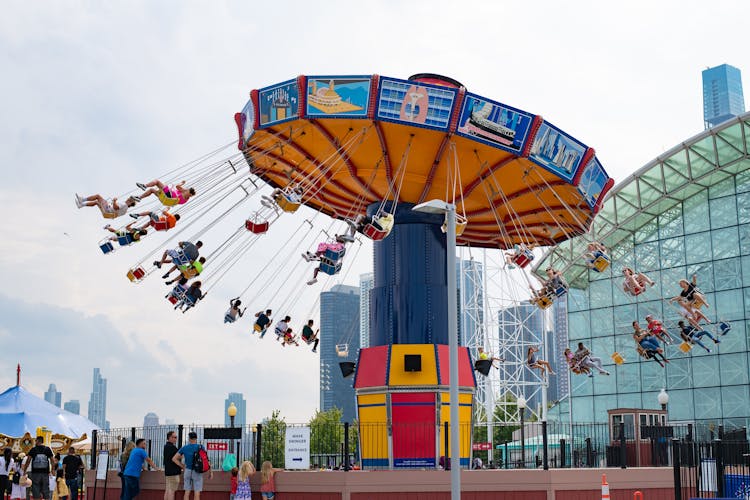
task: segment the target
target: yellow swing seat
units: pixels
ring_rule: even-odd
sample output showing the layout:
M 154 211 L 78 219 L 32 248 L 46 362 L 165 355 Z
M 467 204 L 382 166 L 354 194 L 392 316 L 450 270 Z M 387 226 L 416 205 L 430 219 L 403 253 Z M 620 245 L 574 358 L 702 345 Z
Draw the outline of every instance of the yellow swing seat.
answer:
M 178 204 L 179 200 L 178 198 L 174 198 L 168 197 L 164 191 L 162 190 L 157 193 L 157 196 L 160 202 L 165 206 L 170 207 L 174 206 Z

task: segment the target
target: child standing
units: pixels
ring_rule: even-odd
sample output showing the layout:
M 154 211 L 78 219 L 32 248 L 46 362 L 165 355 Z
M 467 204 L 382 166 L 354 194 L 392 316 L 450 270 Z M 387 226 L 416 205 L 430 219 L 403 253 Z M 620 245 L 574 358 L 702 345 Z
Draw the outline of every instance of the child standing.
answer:
M 58 469 L 56 475 L 56 482 L 55 487 L 53 491 L 53 500 L 67 500 L 70 493 L 67 485 L 65 480 L 64 473 L 62 469 Z
M 236 482 L 236 493 L 233 500 L 251 500 L 251 493 L 250 476 L 256 472 L 254 467 L 250 461 L 244 461 L 240 467 L 238 477 L 233 478 Z M 237 468 L 232 469 L 233 475 L 236 474 Z
M 235 500 L 237 491 L 238 483 L 238 478 L 237 480 L 238 472 L 238 467 L 233 467 L 230 471 L 231 475 L 230 480 L 230 500 Z
M 261 489 L 262 497 L 267 500 L 273 500 L 275 496 L 275 489 L 274 476 L 276 472 L 282 469 L 275 469 L 270 461 L 266 461 L 262 463 L 261 478 Z

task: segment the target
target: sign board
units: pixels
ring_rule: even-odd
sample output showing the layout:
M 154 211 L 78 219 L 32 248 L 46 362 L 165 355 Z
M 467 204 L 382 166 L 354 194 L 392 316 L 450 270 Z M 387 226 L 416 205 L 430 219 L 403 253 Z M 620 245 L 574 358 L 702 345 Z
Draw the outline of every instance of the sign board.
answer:
M 107 450 L 100 450 L 97 459 L 96 480 L 106 480 L 108 467 L 109 453 Z
M 475 451 L 484 451 L 491 450 L 491 444 L 488 442 L 474 442 L 472 446 L 472 450 Z
M 203 439 L 232 439 L 237 440 L 242 438 L 242 427 L 218 427 L 214 428 L 203 428 Z
M 310 465 L 310 427 L 287 427 L 286 431 L 285 448 L 285 469 L 309 469 Z
M 206 442 L 206 449 L 209 451 L 227 451 L 228 449 L 228 443 L 224 442 Z

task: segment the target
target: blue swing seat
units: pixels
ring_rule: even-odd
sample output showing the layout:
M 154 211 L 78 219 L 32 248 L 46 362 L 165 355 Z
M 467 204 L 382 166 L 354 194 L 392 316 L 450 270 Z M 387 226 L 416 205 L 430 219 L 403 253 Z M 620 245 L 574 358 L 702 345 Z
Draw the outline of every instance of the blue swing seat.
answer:
M 319 267 L 320 271 L 326 274 L 330 275 L 334 275 L 341 271 L 342 267 L 342 263 L 339 261 L 330 261 L 326 259 L 321 259 Z
M 340 249 L 342 250 L 336 251 L 329 249 L 326 250 L 323 256 L 324 258 L 333 262 L 337 262 L 343 258 L 346 252 L 345 248 Z
M 100 244 L 100 248 L 103 253 L 103 254 L 107 254 L 113 251 L 114 251 L 114 247 L 111 241 L 107 241 L 105 242 Z
M 120 246 L 127 246 L 133 243 L 133 238 L 131 233 L 127 233 L 127 234 L 120 236 L 118 236 L 117 240 Z

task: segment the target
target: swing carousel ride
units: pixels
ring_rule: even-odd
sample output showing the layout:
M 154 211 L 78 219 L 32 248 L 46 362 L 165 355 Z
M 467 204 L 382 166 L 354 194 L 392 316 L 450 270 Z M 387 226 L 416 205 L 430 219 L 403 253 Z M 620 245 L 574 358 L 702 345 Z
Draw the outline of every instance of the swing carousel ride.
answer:
M 534 248 L 551 246 L 586 233 L 612 183 L 592 149 L 539 116 L 472 93 L 453 78 L 420 73 L 404 80 L 380 76 L 303 76 L 250 92 L 250 99 L 236 118 L 239 153 L 229 154 L 227 145 L 154 180 L 115 200 L 77 197 L 78 206 L 99 206 L 105 218 L 113 219 L 128 212 L 135 221 L 121 228 L 105 227 L 109 233 L 99 244 L 104 254 L 151 238 L 157 245 L 128 270 L 128 278 L 136 284 L 161 271 L 173 287 L 166 297 L 176 309 L 189 310 L 236 266 L 258 241 L 267 241 L 280 217 L 302 219 L 270 262 L 263 262 L 246 290 L 229 292 L 227 300 L 235 296 L 224 322 L 235 322 L 247 306 L 252 312 L 272 309 L 281 315 L 321 278 L 335 279 L 349 272 L 345 263 L 370 239 L 373 245 L 374 286 L 370 293 L 370 347 L 360 349 L 354 381 L 360 424 L 393 421 L 393 449 L 389 458 L 384 427 L 362 439 L 363 465 L 388 462 L 426 466 L 445 453 L 433 431 L 448 420 L 447 260 L 444 216 L 413 211 L 415 205 L 436 198 L 457 206 L 456 243 L 466 251 L 495 249 L 500 258 L 484 253 L 484 273 L 489 276 L 488 258 L 512 268 L 526 280 L 517 300 L 544 309 L 568 291 L 561 273 L 553 269 L 539 287 L 530 271 Z M 469 347 L 461 348 L 459 370 L 461 424 L 471 424 L 476 386 L 474 368 L 487 375 L 495 361 L 478 353 L 479 346 L 488 352 L 498 348 L 497 333 L 489 332 L 486 318 L 477 320 L 476 332 L 465 332 Z M 522 384 L 527 352 L 519 352 L 503 362 L 503 371 L 514 384 Z M 223 220 L 228 224 L 238 212 L 244 217 L 219 245 L 206 233 Z M 274 329 L 282 344 L 298 342 L 286 322 Z M 411 424 L 433 423 L 431 436 L 408 436 Z M 274 292 L 265 305 L 245 298 L 249 290 Z M 462 425 L 462 463 L 469 458 L 470 425 Z M 258 313 L 255 328 L 263 335 L 271 322 L 269 315 Z M 605 251 L 591 257 L 594 268 L 610 264 Z M 314 261 L 314 276 L 308 280 L 301 269 Z M 513 342 L 516 353 L 523 333 L 517 329 Z M 282 286 L 273 278 L 283 272 L 286 278 Z M 343 345 L 338 355 L 349 356 Z M 165 240 L 152 235 L 167 232 Z M 201 247 L 209 253 L 198 258 Z

